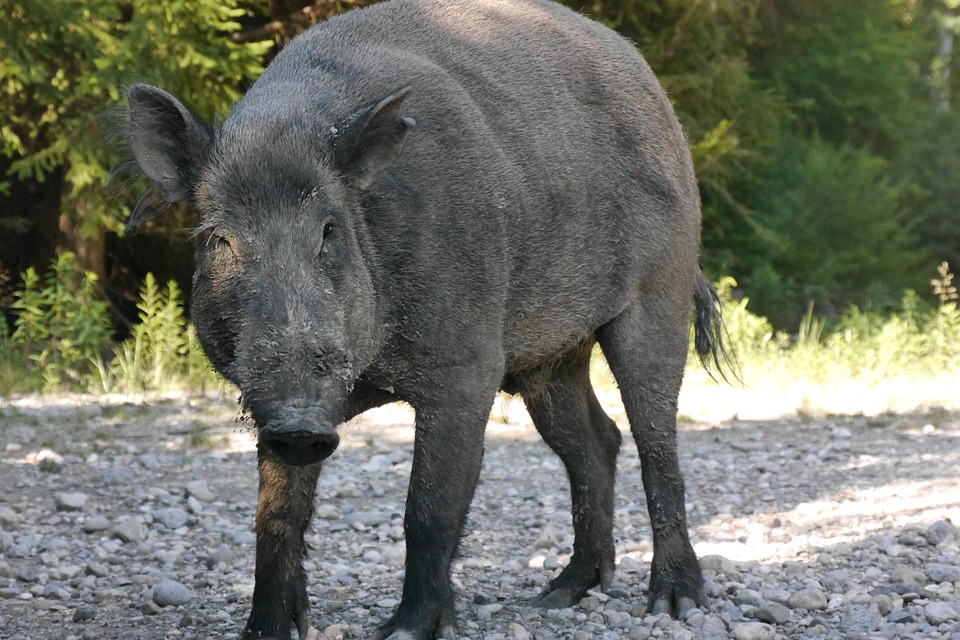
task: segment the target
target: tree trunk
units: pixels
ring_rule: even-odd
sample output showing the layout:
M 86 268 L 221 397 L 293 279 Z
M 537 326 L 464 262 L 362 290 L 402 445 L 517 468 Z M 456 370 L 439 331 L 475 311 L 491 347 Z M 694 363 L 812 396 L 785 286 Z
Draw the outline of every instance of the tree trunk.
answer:
M 82 230 L 81 225 L 71 214 L 64 212 L 60 214 L 59 225 L 59 237 L 57 247 L 58 254 L 64 251 L 72 251 L 75 255 L 78 268 L 85 272 L 89 271 L 96 274 L 101 287 L 106 284 L 105 245 L 106 235 L 103 229 L 99 228 L 92 234 L 86 233 Z

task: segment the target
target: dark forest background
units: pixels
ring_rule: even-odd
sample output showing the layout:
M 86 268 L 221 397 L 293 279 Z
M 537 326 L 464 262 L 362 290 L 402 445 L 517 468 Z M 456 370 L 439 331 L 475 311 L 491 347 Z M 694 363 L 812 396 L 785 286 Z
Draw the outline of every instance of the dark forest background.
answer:
M 956 266 L 960 255 L 960 92 L 953 41 L 960 28 L 960 0 L 567 0 L 566 4 L 614 28 L 637 44 L 661 79 L 685 126 L 698 170 L 704 211 L 703 266 L 712 279 L 732 274 L 754 311 L 787 331 L 795 328 L 812 301 L 823 315 L 838 314 L 851 305 L 880 313 L 895 307 L 906 289 L 925 290 L 939 262 Z M 124 86 L 140 80 L 169 89 L 205 118 L 221 117 L 287 40 L 311 24 L 371 2 L 360 0 L 305 2 L 301 0 L 25 0 L 0 0 L 0 279 L 0 309 L 8 314 L 23 271 L 32 266 L 44 271 L 59 252 L 73 252 L 79 268 L 94 272 L 121 336 L 137 319 L 138 291 L 146 273 L 153 272 L 162 283 L 173 277 L 188 291 L 194 251 L 185 231 L 193 224 L 186 210 L 154 219 L 135 236 L 124 236 L 123 224 L 143 185 L 118 182 L 106 185 L 109 170 L 123 152 L 109 137 L 111 117 L 122 105 Z

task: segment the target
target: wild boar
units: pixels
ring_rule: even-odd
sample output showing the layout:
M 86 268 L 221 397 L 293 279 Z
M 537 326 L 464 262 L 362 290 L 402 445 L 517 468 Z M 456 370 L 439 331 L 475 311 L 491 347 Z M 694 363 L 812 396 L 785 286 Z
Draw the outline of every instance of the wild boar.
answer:
M 591 350 L 598 342 L 618 383 L 640 458 L 654 541 L 648 610 L 679 615 L 703 602 L 701 571 L 689 541 L 675 431 L 677 400 L 687 355 L 691 308 L 700 357 L 723 353 L 717 295 L 699 271 L 700 203 L 690 153 L 673 109 L 646 62 L 631 43 L 599 24 L 547 0 L 390 0 L 314 26 L 284 48 L 221 124 L 209 126 L 164 90 L 139 83 L 130 87 L 127 126 L 133 160 L 154 185 L 131 216 L 131 228 L 169 203 L 186 200 L 197 213 L 197 260 L 191 312 L 202 344 L 215 368 L 237 385 L 258 432 L 259 493 L 255 592 L 242 638 L 290 638 L 294 628 L 305 639 L 308 627 L 304 532 L 311 518 L 317 474 L 339 444 L 338 426 L 370 407 L 401 400 L 416 410 L 415 451 L 405 513 L 406 571 L 400 605 L 376 636 L 397 640 L 455 636 L 455 614 L 449 572 L 480 472 L 486 421 L 497 390 L 521 395 L 537 430 L 565 464 L 571 486 L 575 543 L 571 562 L 536 600 L 545 607 L 571 606 L 592 586 L 608 587 L 614 574 L 613 495 L 621 433 L 599 404 L 588 378 Z

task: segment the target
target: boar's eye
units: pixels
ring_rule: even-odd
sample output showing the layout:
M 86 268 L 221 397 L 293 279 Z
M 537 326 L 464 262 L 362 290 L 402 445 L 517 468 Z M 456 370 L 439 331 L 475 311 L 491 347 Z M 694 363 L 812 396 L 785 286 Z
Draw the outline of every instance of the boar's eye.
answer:
M 330 249 L 329 242 L 335 230 L 334 222 L 329 220 L 324 223 L 322 234 L 322 241 L 318 256 L 321 258 L 328 253 Z

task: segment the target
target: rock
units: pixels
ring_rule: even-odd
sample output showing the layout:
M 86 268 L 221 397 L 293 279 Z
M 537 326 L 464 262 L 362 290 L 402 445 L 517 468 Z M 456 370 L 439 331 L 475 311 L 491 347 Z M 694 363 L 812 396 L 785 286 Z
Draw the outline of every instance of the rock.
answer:
M 133 516 L 115 525 L 111 530 L 112 534 L 127 543 L 134 542 L 140 542 L 147 539 L 148 535 L 148 530 L 141 516 Z
M 498 613 L 503 610 L 503 605 L 497 604 L 489 604 L 485 605 L 479 606 L 477 610 L 477 618 L 480 620 L 490 620 L 494 614 Z
M 140 608 L 141 612 L 146 615 L 155 615 L 159 614 L 163 610 L 160 606 L 153 602 L 147 601 L 142 604 Z
M 77 492 L 73 493 L 59 492 L 54 495 L 54 500 L 57 511 L 82 511 L 88 499 L 88 495 Z
M 913 615 L 908 611 L 901 609 L 893 611 L 886 616 L 887 620 L 892 623 L 898 623 L 903 624 L 913 622 Z
M 879 609 L 876 605 L 871 606 L 865 605 L 847 604 L 841 613 L 840 628 L 848 637 L 856 637 L 865 635 L 879 628 L 881 621 L 881 617 Z
M 628 573 L 643 573 L 645 564 L 629 556 L 625 555 L 620 560 L 618 566 L 619 570 Z
M 182 509 L 176 507 L 157 509 L 153 514 L 154 518 L 169 529 L 176 529 L 184 526 L 188 523 L 189 515 Z
M 652 631 L 647 628 L 642 626 L 638 626 L 633 629 L 628 636 L 628 640 L 646 640 L 651 637 Z M 537 635 L 538 640 L 539 640 L 541 636 Z
M 766 602 L 757 608 L 754 612 L 754 616 L 756 619 L 774 624 L 782 625 L 790 621 L 792 614 L 791 610 L 787 607 L 779 603 L 773 602 Z
M 339 520 L 341 516 L 341 512 L 336 506 L 329 504 L 324 504 L 316 508 L 315 517 L 325 520 Z
M 252 545 L 256 543 L 256 534 L 248 531 L 224 531 L 221 537 L 223 542 L 234 546 L 239 546 Z
M 895 609 L 895 606 L 893 600 L 890 596 L 881 594 L 874 597 L 874 602 L 877 606 L 881 616 L 886 616 Z
M 939 625 L 953 620 L 957 618 L 958 614 L 956 610 L 948 604 L 944 602 L 931 602 L 925 606 L 923 610 L 924 616 L 929 623 L 933 625 Z
M 11 529 L 15 528 L 23 519 L 23 517 L 8 507 L 0 507 L 0 525 L 4 528 Z
M 137 458 L 137 462 L 146 469 L 159 469 L 162 465 L 160 459 L 155 453 L 150 452 L 139 455 Z
M 14 577 L 21 582 L 33 582 L 37 580 L 38 570 L 36 566 L 23 564 L 25 565 L 18 565 L 14 571 Z
M 382 555 L 377 551 L 373 549 L 367 549 L 362 555 L 362 560 L 372 563 L 377 564 L 381 564 L 383 560 Z
M 813 588 L 814 589 L 805 589 L 791 594 L 786 605 L 792 609 L 821 610 L 826 609 L 827 605 L 827 599 L 825 594 L 822 590 Z
M 186 498 L 192 497 L 198 501 L 203 502 L 213 502 L 216 498 L 215 494 L 210 489 L 207 484 L 206 480 L 198 480 L 187 483 L 185 490 Z
M 746 605 L 756 608 L 760 607 L 763 603 L 763 600 L 760 594 L 756 591 L 749 589 L 745 589 L 737 592 L 733 597 L 733 602 L 739 606 Z
M 347 524 L 352 526 L 359 525 L 370 527 L 376 527 L 382 524 L 389 523 L 391 519 L 389 513 L 375 512 L 353 512 L 343 517 L 343 521 Z
M 935 563 L 926 566 L 926 573 L 932 583 L 942 583 L 947 582 L 952 583 L 960 581 L 960 566 Z
M 733 637 L 737 640 L 773 640 L 776 635 L 774 627 L 764 623 L 757 622 L 735 623 L 731 629 Z
M 716 573 L 729 575 L 737 571 L 737 565 L 732 561 L 725 557 L 714 554 L 705 556 L 700 559 L 701 569 L 712 571 Z
M 190 602 L 192 598 L 192 592 L 184 585 L 176 581 L 169 579 L 165 579 L 152 588 L 152 601 L 161 607 L 172 606 L 178 606 Z
M 949 539 L 953 539 L 957 537 L 957 528 L 948 520 L 942 520 L 932 524 L 924 531 L 923 535 L 927 539 L 928 543 L 935 546 Z
M 327 639 L 334 640 L 340 639 L 345 637 L 345 625 L 339 624 L 334 624 L 327 627 L 323 632 L 322 637 Z
M 894 570 L 891 576 L 891 582 L 896 583 L 920 586 L 926 585 L 927 577 L 925 573 L 917 569 L 906 566 L 897 566 Z
M 203 514 L 205 510 L 204 511 L 203 503 L 198 500 L 192 495 L 187 498 L 187 508 L 190 513 L 197 514 Z
M 87 533 L 93 533 L 106 530 L 110 528 L 110 521 L 104 516 L 95 514 L 85 518 L 82 525 L 82 530 Z
M 208 569 L 212 569 L 216 567 L 221 563 L 229 565 L 233 559 L 233 550 L 225 543 L 219 546 L 215 551 L 208 556 L 205 562 Z
M 598 608 L 600 603 L 598 598 L 595 596 L 587 596 L 580 600 L 579 605 L 582 609 L 588 612 L 593 612 Z
M 511 623 L 509 626 L 507 631 L 509 640 L 530 640 L 531 636 L 522 626 L 516 623 Z
M 74 623 L 80 623 L 92 620 L 96 617 L 96 610 L 90 605 L 83 604 L 76 609 L 72 618 Z

